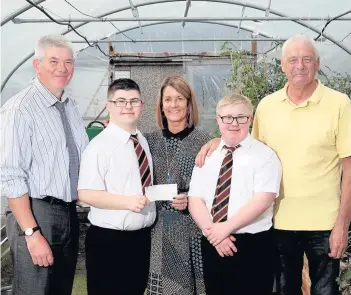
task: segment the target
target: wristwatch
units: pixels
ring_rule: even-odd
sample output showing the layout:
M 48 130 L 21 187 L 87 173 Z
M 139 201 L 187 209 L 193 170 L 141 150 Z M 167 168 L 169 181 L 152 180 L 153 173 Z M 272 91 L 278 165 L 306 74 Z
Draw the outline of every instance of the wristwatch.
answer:
M 21 235 L 28 236 L 32 236 L 34 233 L 35 232 L 39 230 L 40 228 L 39 226 L 35 226 L 37 227 L 29 228 L 25 229 L 22 233 Z

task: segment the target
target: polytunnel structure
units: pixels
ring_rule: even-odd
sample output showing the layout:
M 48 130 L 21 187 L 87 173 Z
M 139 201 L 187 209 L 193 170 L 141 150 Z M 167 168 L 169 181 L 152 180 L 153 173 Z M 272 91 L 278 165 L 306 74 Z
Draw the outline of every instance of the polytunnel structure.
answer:
M 320 69 L 312 68 L 323 84 L 351 96 L 351 0 L 231 0 L 12 0 L 1 0 L 1 107 L 10 99 L 31 83 L 36 83 L 36 74 L 33 67 L 34 49 L 38 40 L 45 35 L 63 35 L 71 44 L 74 54 L 74 71 L 73 78 L 63 92 L 75 101 L 78 108 L 75 119 L 79 120 L 82 141 L 87 141 L 86 131 L 90 140 L 108 125 L 109 115 L 106 109 L 108 87 L 117 78 L 130 78 L 136 81 L 140 87 L 142 99 L 136 98 L 111 101 L 117 107 L 138 107 L 143 106 L 141 119 L 133 125 L 134 131 L 139 121 L 138 129 L 147 135 L 158 128 L 155 117 L 162 121 L 161 115 L 156 112 L 163 112 L 162 97 L 159 106 L 162 111 L 156 109 L 162 83 L 168 76 L 183 76 L 195 93 L 195 108 L 199 113 L 199 123 L 189 126 L 189 111 L 189 103 L 191 99 L 187 98 L 183 120 L 185 128 L 178 133 L 199 130 L 206 134 L 206 141 L 219 135 L 217 122 L 225 124 L 247 124 L 245 139 L 250 137 L 251 125 L 256 105 L 263 97 L 283 87 L 287 80 L 286 76 L 282 74 L 280 60 L 283 43 L 294 35 L 306 35 L 315 40 L 320 58 Z M 216 116 L 216 104 L 225 95 L 242 89 L 250 84 L 252 97 L 245 93 L 252 101 L 251 112 L 246 116 Z M 80 219 L 80 250 L 72 295 L 86 294 L 86 275 L 84 263 L 84 239 L 88 226 L 87 213 L 91 208 L 80 203 L 77 198 L 66 203 L 72 204 Z M 1 238 L 2 266 L 1 295 L 12 294 L 12 264 L 9 253 L 9 241 L 6 234 L 5 215 L 11 214 L 7 206 L 10 198 L 2 193 L 1 212 Z M 64 175 L 70 180 L 64 184 L 73 183 L 71 177 L 71 151 L 68 146 L 69 139 L 74 142 L 74 132 L 68 135 L 67 116 L 65 121 L 61 110 L 55 110 L 62 120 L 57 126 L 64 127 L 48 134 L 54 136 L 56 131 L 61 134 L 61 141 L 65 143 L 63 150 L 65 156 L 59 161 L 48 152 L 45 159 L 55 158 L 57 165 L 68 162 Z M 146 194 L 142 178 L 148 179 L 151 186 L 151 175 L 147 157 L 136 136 L 132 138 L 129 133 L 127 141 L 132 140 L 136 151 L 139 146 L 139 154 L 132 153 L 137 166 L 138 186 L 141 178 L 140 194 Z M 351 294 L 351 249 L 349 236 L 349 247 L 343 254 L 340 270 L 339 287 L 343 294 Z M 191 167 L 184 169 L 191 174 L 174 185 L 183 185 L 182 190 L 175 189 L 178 194 L 182 193 L 187 194 L 195 157 L 187 157 L 177 166 L 186 165 L 191 162 Z M 326 137 L 335 139 L 338 132 L 326 132 L 316 121 L 309 130 L 322 135 L 311 146 L 315 147 L 323 144 Z M 171 181 L 167 147 L 167 139 L 165 139 L 165 149 L 161 149 L 161 156 L 156 157 L 149 151 L 154 163 L 162 163 L 167 169 L 167 183 L 173 185 Z M 310 281 L 305 272 L 308 266 L 304 257 L 303 284 L 303 295 L 309 295 Z M 315 152 L 313 156 L 322 162 L 324 156 L 322 152 L 336 147 L 340 142 L 322 145 L 321 153 Z M 318 165 L 314 163 L 309 166 L 323 166 L 329 172 L 342 157 L 338 153 L 329 164 Z M 311 182 L 324 173 L 313 173 L 285 172 L 283 166 L 283 176 L 289 174 L 315 177 Z M 3 139 L 1 149 L 7 150 L 7 156 L 13 161 L 11 147 L 17 152 L 16 146 L 8 144 L 7 149 L 3 148 L 7 143 Z M 24 130 L 16 127 L 18 122 L 7 130 L 7 139 L 12 138 L 12 130 L 18 131 L 17 137 L 23 140 L 18 134 Z M 75 182 L 78 178 L 80 159 L 73 147 L 75 155 Z M 66 205 L 65 201 L 57 198 L 53 194 L 49 199 L 50 206 L 55 202 Z M 286 187 L 277 179 L 275 186 L 274 198 L 279 195 L 279 188 Z M 340 168 L 334 175 L 335 183 L 345 176 Z M 9 165 L 9 174 L 28 179 L 28 175 L 16 175 L 16 171 Z M 270 203 L 272 211 L 267 223 L 273 229 L 273 203 Z M 290 140 L 293 136 L 282 127 L 279 131 Z M 253 80 L 247 84 L 241 84 L 245 73 Z M 56 171 L 56 167 L 44 175 L 43 179 L 50 178 Z M 336 212 L 336 202 L 331 205 L 327 202 L 320 207 L 329 207 Z M 232 145 L 233 151 L 225 157 L 231 158 L 234 151 L 243 145 Z M 243 158 L 241 169 L 249 166 L 247 158 Z M 52 138 L 47 135 L 41 143 L 43 147 Z M 305 122 L 300 121 L 297 128 L 307 129 Z M 318 64 L 318 59 L 308 56 L 310 63 Z M 300 158 L 294 154 L 297 162 L 290 165 L 296 168 L 299 164 Z M 195 148 L 192 141 L 186 148 L 186 152 Z M 232 176 L 221 168 L 220 173 L 228 176 L 227 182 Z M 180 272 L 190 265 L 187 260 L 180 268 Z M 177 157 L 180 149 L 176 147 L 172 156 Z M 282 154 L 286 155 L 285 151 L 294 149 L 286 143 L 286 148 Z M 207 192 L 207 181 L 203 181 L 203 190 Z M 76 186 L 68 194 L 78 194 Z M 31 198 L 30 189 L 22 195 Z M 189 217 L 187 200 L 183 205 Z M 325 117 L 324 125 L 328 125 L 329 113 Z M 276 116 L 272 126 L 280 125 Z M 215 215 L 214 207 L 218 205 L 213 202 L 211 214 Z M 282 166 L 287 165 L 278 155 L 277 164 L 281 159 Z M 222 185 L 219 175 L 216 189 Z M 224 189 L 230 197 L 230 185 Z M 3 124 L 0 128 L 0 133 L 8 127 Z M 172 160 L 174 171 L 178 162 Z M 171 206 L 170 198 L 167 202 L 168 210 Z M 100 123 L 97 128 L 90 127 L 94 124 Z M 287 120 L 292 125 L 292 115 Z M 274 286 L 272 294 L 278 295 Z M 309 141 L 309 134 L 302 139 Z M 138 162 L 142 156 L 147 160 Z M 291 188 L 299 185 L 289 183 Z M 343 187 L 339 182 L 334 187 Z M 351 153 L 346 154 L 345 158 L 350 158 Z M 320 85 L 311 78 L 310 82 Z M 32 166 L 32 158 L 27 161 Z M 260 75 L 268 72 L 270 76 Z M 85 121 L 83 127 L 80 117 Z M 305 62 L 299 55 L 298 60 Z M 81 154 L 85 147 L 82 143 Z M 270 173 L 261 173 L 263 177 Z M 235 231 L 228 231 L 229 236 Z M 56 102 L 52 105 L 63 105 Z M 271 148 L 278 154 L 274 148 L 265 143 Z M 230 159 L 227 164 L 233 165 Z M 300 108 L 298 104 L 292 107 Z M 247 70 L 240 71 L 240 67 Z M 163 114 L 166 122 L 168 118 Z M 38 143 L 38 150 L 42 147 Z M 318 103 L 318 98 L 313 100 Z M 198 263 L 202 265 L 199 258 Z
M 71 41 L 76 54 L 76 68 L 74 77 L 69 86 L 70 91 L 78 103 L 81 113 L 88 120 L 98 115 L 104 102 L 108 72 L 110 61 L 109 44 L 113 47 L 114 53 L 130 57 L 144 55 L 148 56 L 149 60 L 157 60 L 157 55 L 166 53 L 175 54 L 173 61 L 183 62 L 183 72 L 198 72 L 196 67 L 191 69 L 191 54 L 207 53 L 207 55 L 220 55 L 223 50 L 222 45 L 227 42 L 239 51 L 245 50 L 251 52 L 254 46 L 258 59 L 262 56 L 279 56 L 279 47 L 275 46 L 295 34 L 306 34 L 317 40 L 321 58 L 322 69 L 327 65 L 329 72 L 350 73 L 351 55 L 351 13 L 351 5 L 349 0 L 331 1 L 276 1 L 272 0 L 240 1 L 225 0 L 203 1 L 194 0 L 180 1 L 159 0 L 149 1 L 126 0 L 86 1 L 80 0 L 48 1 L 12 0 L 2 2 L 2 19 L 1 23 L 2 45 L 1 81 L 2 103 L 23 88 L 35 76 L 31 65 L 36 41 L 45 34 L 63 34 Z M 224 79 L 225 73 L 224 67 L 218 67 L 218 75 Z M 127 74 L 123 69 L 118 75 Z M 212 75 L 216 76 L 216 70 L 211 70 Z M 215 83 L 215 87 L 224 87 Z

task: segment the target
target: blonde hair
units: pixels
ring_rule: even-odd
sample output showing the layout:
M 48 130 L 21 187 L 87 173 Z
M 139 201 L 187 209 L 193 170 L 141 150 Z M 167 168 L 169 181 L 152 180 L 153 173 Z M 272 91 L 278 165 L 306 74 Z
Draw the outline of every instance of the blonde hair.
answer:
M 216 115 L 219 115 L 220 110 L 224 107 L 227 106 L 233 106 L 239 104 L 244 104 L 249 109 L 250 113 L 250 115 L 253 115 L 253 106 L 251 100 L 245 96 L 240 94 L 239 94 L 236 93 L 231 95 L 223 97 L 217 104 L 216 111 Z
M 165 128 L 163 119 L 165 115 L 164 114 L 162 109 L 163 107 L 163 96 L 164 90 L 167 86 L 171 86 L 178 92 L 186 98 L 188 102 L 187 107 L 187 122 L 189 127 L 196 126 L 198 123 L 198 109 L 195 94 L 190 85 L 180 76 L 171 76 L 166 78 L 163 83 L 160 89 L 159 94 L 156 105 L 156 122 L 159 128 Z

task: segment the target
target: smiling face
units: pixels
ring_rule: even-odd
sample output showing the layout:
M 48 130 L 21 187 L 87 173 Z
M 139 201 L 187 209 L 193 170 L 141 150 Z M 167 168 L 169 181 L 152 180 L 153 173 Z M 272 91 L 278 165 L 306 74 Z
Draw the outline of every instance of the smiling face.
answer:
M 70 49 L 62 47 L 50 47 L 45 50 L 44 55 L 42 59 L 34 59 L 33 63 L 34 69 L 40 82 L 51 92 L 58 98 L 61 96 L 63 89 L 67 86 L 71 79 L 74 71 L 74 64 L 72 52 Z
M 186 126 L 187 122 L 188 104 L 188 100 L 184 96 L 171 86 L 166 86 L 163 91 L 162 102 L 162 109 L 166 117 L 169 125 L 170 124 L 174 123 L 183 124 Z
M 227 146 L 235 146 L 241 142 L 246 138 L 249 133 L 249 128 L 252 122 L 252 115 L 250 110 L 245 103 L 238 103 L 232 104 L 222 106 L 219 110 L 216 119 L 223 139 Z M 226 121 L 234 117 L 239 119 L 234 119 L 232 123 L 228 124 L 223 123 L 221 116 Z M 248 121 L 244 124 L 240 124 L 236 121 L 243 122 Z
M 110 118 L 112 122 L 121 127 L 127 130 L 135 128 L 143 110 L 144 104 L 140 102 L 141 101 L 140 92 L 136 90 L 124 90 L 118 89 L 109 97 L 109 101 L 106 106 L 110 114 Z M 122 104 L 125 100 L 129 102 L 126 106 L 117 106 Z M 138 105 L 138 106 L 132 106 L 132 104 Z M 139 105 L 137 102 L 139 100 Z
M 307 86 L 314 82 L 315 76 L 320 66 L 320 62 L 313 47 L 307 42 L 296 42 L 292 41 L 286 48 L 281 62 L 282 70 L 285 74 L 288 80 L 290 85 L 297 87 L 302 87 Z

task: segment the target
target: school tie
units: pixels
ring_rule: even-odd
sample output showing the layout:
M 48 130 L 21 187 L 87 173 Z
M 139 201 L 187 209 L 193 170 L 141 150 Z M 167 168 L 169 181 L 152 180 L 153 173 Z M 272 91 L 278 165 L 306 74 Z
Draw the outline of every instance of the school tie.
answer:
M 142 188 L 143 194 L 145 194 L 145 188 L 151 185 L 151 176 L 150 169 L 148 161 L 146 154 L 144 150 L 140 144 L 137 138 L 137 135 L 131 135 L 131 137 L 130 137 L 133 142 L 135 150 L 138 160 L 140 173 Z
M 232 167 L 233 163 L 232 154 L 240 145 L 234 147 L 230 147 L 224 146 L 227 152 L 223 160 L 218 179 L 216 189 L 215 196 L 212 207 L 211 212 L 213 219 L 214 223 L 218 222 L 222 222 L 227 220 L 228 205 L 230 194 L 231 183 L 232 173 Z
M 62 122 L 66 140 L 66 146 L 68 151 L 69 161 L 69 173 L 71 192 L 71 196 L 70 200 L 72 201 L 77 199 L 77 187 L 78 183 L 79 163 L 79 157 L 77 147 L 75 143 L 72 131 L 68 119 L 65 109 L 65 104 L 67 103 L 68 99 L 64 102 L 59 102 L 55 103 L 55 106 L 59 112 Z

